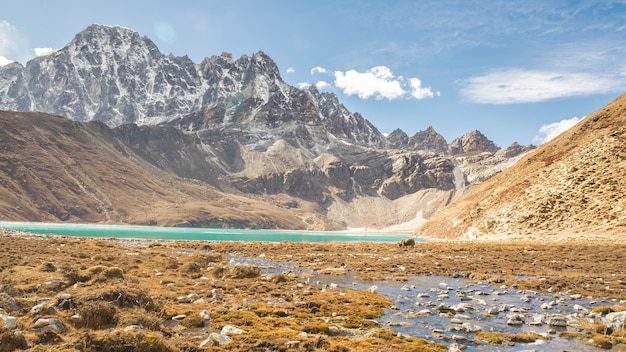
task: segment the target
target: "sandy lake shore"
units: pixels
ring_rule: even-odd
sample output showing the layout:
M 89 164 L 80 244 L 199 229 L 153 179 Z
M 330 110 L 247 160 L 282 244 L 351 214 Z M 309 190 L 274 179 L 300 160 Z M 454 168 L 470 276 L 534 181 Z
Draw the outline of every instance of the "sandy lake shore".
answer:
M 403 350 L 446 351 L 451 344 L 435 339 L 424 339 L 397 334 L 373 320 L 394 304 L 388 297 L 366 290 L 331 290 L 306 281 L 306 273 L 291 270 L 265 275 L 260 264 L 232 265 L 232 257 L 260 258 L 273 262 L 297 264 L 311 275 L 343 276 L 349 274 L 360 280 L 406 281 L 415 276 L 457 277 L 542 293 L 588 296 L 607 301 L 605 312 L 626 309 L 626 268 L 624 264 L 626 244 L 606 241 L 513 242 L 491 241 L 433 242 L 417 243 L 415 247 L 401 248 L 396 244 L 366 243 L 222 242 L 96 239 L 35 235 L 2 230 L 0 234 L 3 254 L 0 260 L 0 316 L 0 349 L 40 351 L 96 351 L 100 350 L 173 351 L 290 351 L 348 351 Z M 602 330 L 597 323 L 580 329 L 582 336 L 592 344 L 619 349 L 624 347 L 624 332 Z M 476 333 L 476 340 L 491 345 L 497 341 Z M 514 343 L 516 337 L 509 337 L 503 343 Z

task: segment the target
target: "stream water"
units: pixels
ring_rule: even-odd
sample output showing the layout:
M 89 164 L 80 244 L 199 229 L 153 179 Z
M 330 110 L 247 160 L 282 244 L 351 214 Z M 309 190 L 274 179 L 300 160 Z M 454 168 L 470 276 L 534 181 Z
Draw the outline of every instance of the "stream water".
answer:
M 426 339 L 447 345 L 458 344 L 466 352 L 481 351 L 605 351 L 601 348 L 592 346 L 579 339 L 559 337 L 559 333 L 577 331 L 570 324 L 580 319 L 588 319 L 592 308 L 597 305 L 609 305 L 615 303 L 574 295 L 548 295 L 485 283 L 472 283 L 466 279 L 435 276 L 410 277 L 407 282 L 389 281 L 364 281 L 356 279 L 353 273 L 341 276 L 319 275 L 308 269 L 299 268 L 297 264 L 272 262 L 260 257 L 230 257 L 231 265 L 249 264 L 261 267 L 263 274 L 297 273 L 301 275 L 301 280 L 334 289 L 373 290 L 392 299 L 396 307 L 387 310 L 385 315 L 377 319 L 379 323 L 397 333 Z M 519 334 L 525 332 L 534 332 L 546 337 L 531 343 L 517 343 L 512 346 L 494 346 L 475 340 L 476 331 L 488 331 Z M 521 317 L 524 323 L 512 325 L 508 322 L 515 316 Z

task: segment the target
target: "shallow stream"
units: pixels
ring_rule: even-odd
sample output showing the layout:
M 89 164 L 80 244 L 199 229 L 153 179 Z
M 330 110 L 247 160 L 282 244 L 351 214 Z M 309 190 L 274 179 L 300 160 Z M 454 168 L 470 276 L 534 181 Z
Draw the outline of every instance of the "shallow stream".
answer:
M 364 281 L 355 279 L 353 272 L 346 275 L 319 275 L 307 269 L 299 268 L 297 264 L 272 262 L 260 257 L 233 257 L 229 258 L 232 265 L 247 264 L 261 266 L 263 274 L 277 274 L 296 273 L 304 281 L 311 282 L 334 289 L 373 290 L 392 299 L 395 305 L 394 309 L 388 309 L 384 316 L 376 319 L 381 325 L 389 328 L 396 333 L 418 337 L 448 345 L 456 344 L 469 351 L 605 351 L 582 340 L 558 337 L 561 332 L 577 332 L 572 324 L 579 320 L 588 319 L 592 308 L 597 305 L 609 305 L 615 303 L 576 295 L 561 294 L 549 295 L 515 289 L 504 285 L 498 286 L 486 283 L 472 283 L 466 279 L 435 276 L 409 277 L 409 281 Z M 513 346 L 494 346 L 475 340 L 476 331 L 486 331 L 510 333 L 534 332 L 545 337 L 533 343 L 517 343 Z

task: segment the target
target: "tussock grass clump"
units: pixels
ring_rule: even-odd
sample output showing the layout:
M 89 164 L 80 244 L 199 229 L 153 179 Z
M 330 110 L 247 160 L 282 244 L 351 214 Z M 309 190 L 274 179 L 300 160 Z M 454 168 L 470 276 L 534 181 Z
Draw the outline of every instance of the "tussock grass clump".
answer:
M 48 344 L 54 344 L 63 341 L 63 339 L 56 333 L 50 330 L 48 330 L 37 335 L 35 342 L 37 345 Z
M 188 328 L 197 328 L 204 327 L 205 323 L 205 320 L 197 313 L 193 313 L 195 314 L 189 314 L 181 321 L 181 325 Z
M 602 306 L 597 306 L 592 308 L 592 312 L 597 313 L 604 315 L 614 312 L 619 312 L 624 311 L 626 310 L 626 306 L 614 305 L 606 305 Z
M 58 269 L 56 267 L 53 263 L 47 262 L 40 264 L 38 268 L 38 269 L 43 272 L 54 272 Z
M 96 330 L 106 328 L 115 327 L 119 321 L 117 308 L 111 303 L 100 301 L 92 301 L 84 304 L 78 309 L 78 313 L 81 319 L 75 324 L 79 327 L 83 327 Z
M 604 335 L 594 335 L 591 339 L 592 344 L 601 348 L 608 349 L 612 349 L 613 345 L 612 339 L 608 336 Z
M 527 332 L 516 334 L 510 333 L 492 332 L 480 331 L 476 333 L 476 340 L 482 341 L 493 345 L 497 345 L 512 346 L 516 343 L 531 343 L 544 338 L 540 335 L 535 333 Z
M 15 334 L 14 331 L 8 330 L 0 327 L 0 349 L 8 351 L 23 350 L 28 348 L 27 342 L 25 338 L 22 334 Z
M 106 335 L 102 337 L 87 333 L 80 340 L 82 351 L 87 352 L 105 351 L 116 352 L 134 351 L 135 352 L 163 352 L 178 351 L 169 346 L 165 343 L 162 336 L 156 333 L 150 333 L 146 334 L 142 333 L 129 333 L 116 331 L 115 333 Z
M 230 277 L 234 279 L 255 278 L 260 276 L 260 268 L 256 266 L 250 265 L 241 265 L 230 268 Z
M 113 304 L 121 308 L 140 307 L 144 308 L 147 312 L 160 312 L 164 309 L 162 303 L 151 296 L 146 289 L 129 288 L 122 286 L 117 286 L 94 291 L 88 296 L 83 297 L 83 300 L 102 300 Z
M 261 270 L 258 266 L 252 265 L 237 265 L 239 266 L 230 267 L 222 266 L 216 267 L 211 270 L 211 274 L 216 278 L 221 278 L 225 277 L 231 279 L 253 279 L 261 276 Z

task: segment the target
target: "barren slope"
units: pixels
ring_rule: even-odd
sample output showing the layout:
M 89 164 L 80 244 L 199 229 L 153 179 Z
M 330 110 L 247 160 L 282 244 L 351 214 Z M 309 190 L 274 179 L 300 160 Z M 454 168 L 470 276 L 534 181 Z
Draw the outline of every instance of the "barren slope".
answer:
M 602 109 L 590 115 L 574 127 L 520 160 L 517 164 L 479 185 L 461 199 L 433 215 L 430 220 L 416 231 L 417 236 L 448 238 L 482 238 L 495 237 L 549 239 L 601 236 L 619 240 L 626 240 L 626 146 L 626 95 L 622 95 Z
M 113 135 L 112 130 L 100 123 L 88 123 L 74 122 L 65 118 L 38 113 L 21 113 L 0 111 L 0 219 L 7 221 L 49 221 L 94 222 L 171 225 L 189 225 L 280 228 L 304 228 L 308 226 L 301 218 L 314 218 L 316 214 L 308 214 L 305 207 L 300 213 L 235 195 L 225 195 L 205 183 L 181 178 L 158 169 L 135 154 Z

